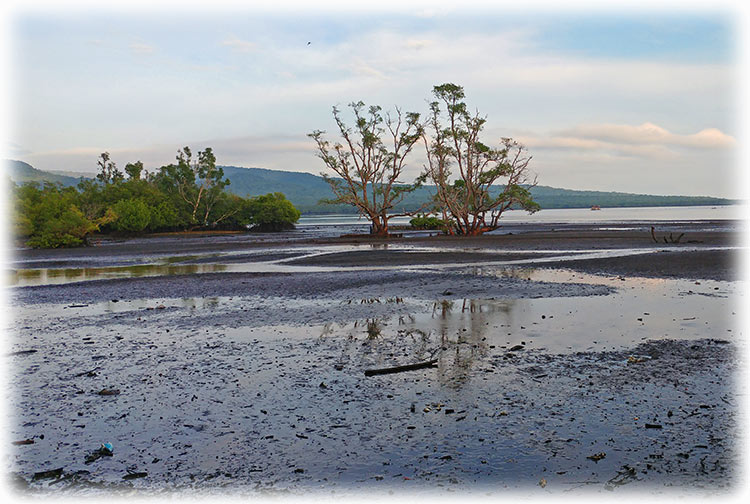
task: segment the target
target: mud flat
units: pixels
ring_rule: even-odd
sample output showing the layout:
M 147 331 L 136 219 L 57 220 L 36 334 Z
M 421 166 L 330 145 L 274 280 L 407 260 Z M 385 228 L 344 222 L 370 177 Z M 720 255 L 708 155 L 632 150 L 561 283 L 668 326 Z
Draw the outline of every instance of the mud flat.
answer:
M 591 242 L 553 243 L 542 237 L 477 239 L 462 243 L 421 238 L 381 244 L 356 240 L 248 245 L 239 237 L 204 238 L 196 249 L 182 247 L 180 262 L 225 265 L 223 272 L 160 274 L 12 287 L 7 354 L 10 426 L 6 474 L 22 494 L 100 495 L 187 493 L 191 495 L 330 495 L 374 494 L 505 495 L 648 494 L 664 496 L 731 495 L 741 487 L 742 418 L 737 380 L 744 361 L 738 305 L 744 300 L 730 235 L 705 233 L 696 244 L 641 244 L 642 233 L 630 238 L 592 234 Z M 18 254 L 32 266 L 107 264 L 107 255 L 82 251 Z M 160 238 L 159 251 L 107 244 L 116 264 L 149 264 L 179 243 Z M 433 360 L 435 367 L 368 377 L 364 371 Z

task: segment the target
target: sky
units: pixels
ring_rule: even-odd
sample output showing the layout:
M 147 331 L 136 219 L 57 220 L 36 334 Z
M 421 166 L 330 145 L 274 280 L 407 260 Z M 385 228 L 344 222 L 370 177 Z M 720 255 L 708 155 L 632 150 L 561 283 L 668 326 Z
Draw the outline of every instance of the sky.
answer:
M 336 2 L 315 3 L 315 7 L 281 1 L 264 10 L 220 2 L 117 5 L 106 10 L 94 4 L 17 3 L 5 16 L 7 31 L 6 99 L 10 109 L 4 157 L 26 161 L 38 169 L 95 173 L 98 154 L 107 150 L 119 167 L 139 159 L 151 170 L 172 162 L 180 147 L 213 148 L 219 164 L 318 173 L 326 170 L 307 134 L 320 128 L 331 141 L 338 139 L 331 109 L 357 101 L 426 114 L 433 86 L 448 82 L 464 86 L 467 105 L 488 118 L 482 138 L 487 145 L 498 145 L 501 137 L 512 137 L 527 146 L 539 184 L 574 189 L 747 198 L 742 165 L 744 87 L 743 16 L 734 3 L 717 1 L 711 9 L 679 8 L 679 3 L 622 4 L 602 10 L 589 2 L 566 7 L 532 2 L 523 8 L 504 3 L 385 2 L 377 8 L 355 9 Z M 410 181 L 424 168 L 423 146 L 409 160 L 403 181 Z

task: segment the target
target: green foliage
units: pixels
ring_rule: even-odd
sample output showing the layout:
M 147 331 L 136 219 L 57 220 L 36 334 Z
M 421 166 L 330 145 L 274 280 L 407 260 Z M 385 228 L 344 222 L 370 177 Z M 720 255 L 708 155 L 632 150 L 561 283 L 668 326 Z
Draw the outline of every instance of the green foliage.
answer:
M 125 171 L 128 175 L 131 180 L 136 180 L 141 178 L 141 174 L 144 168 L 142 161 L 138 161 L 134 163 L 128 163 L 125 167 Z
M 37 184 L 33 183 L 15 189 L 15 214 L 14 219 L 17 235 L 21 238 L 28 238 L 26 244 L 31 247 L 38 248 L 51 248 L 77 246 L 85 243 L 86 236 L 98 228 L 98 223 L 87 218 L 76 205 L 77 191 L 72 187 L 64 188 L 60 185 L 46 184 L 41 190 Z
M 477 235 L 496 228 L 503 211 L 519 207 L 529 212 L 537 211 L 540 207 L 533 199 L 528 187 L 536 185 L 536 178 L 531 176 L 529 165 L 531 159 L 524 146 L 510 138 L 502 138 L 499 148 L 491 148 L 478 140 L 487 120 L 477 112 L 471 114 L 463 100 L 465 96 L 462 86 L 449 83 L 433 87 L 433 94 L 438 99 L 430 104 L 431 115 L 428 120 L 431 138 L 425 136 L 427 160 L 425 175 L 430 177 L 436 188 L 434 201 L 444 215 L 450 216 L 453 222 L 453 233 L 469 235 Z M 504 181 L 503 190 L 497 194 L 492 190 Z
M 400 183 L 399 179 L 405 167 L 405 160 L 422 135 L 423 129 L 417 113 L 411 112 L 404 114 L 397 108 L 395 117 L 387 113 L 383 117 L 380 106 L 370 106 L 367 110 L 363 101 L 349 104 L 355 119 L 353 129 L 347 126 L 341 116 L 341 111 L 334 105 L 333 115 L 343 141 L 332 144 L 324 138 L 324 131 L 316 130 L 307 135 L 317 143 L 317 155 L 337 177 L 322 175 L 335 197 L 321 199 L 320 203 L 352 205 L 360 214 L 371 221 L 371 234 L 388 235 L 388 222 L 395 206 L 401 203 L 407 195 L 420 187 L 426 177 L 420 177 L 411 185 Z
M 106 152 L 101 154 L 97 163 L 99 167 L 99 172 L 96 177 L 101 182 L 104 184 L 115 184 L 122 181 L 124 177 L 123 173 L 116 168 L 116 164 L 110 160 L 110 153 Z
M 148 206 L 141 199 L 131 198 L 133 199 L 122 200 L 118 201 L 112 208 L 117 217 L 112 225 L 115 230 L 129 233 L 144 231 L 151 221 L 151 212 Z
M 99 163 L 101 170 L 96 180 L 82 180 L 77 187 L 66 187 L 48 183 L 42 189 L 35 183 L 14 187 L 13 220 L 14 235 L 33 247 L 49 248 L 73 246 L 85 244 L 88 235 L 94 231 L 136 233 L 196 229 L 222 229 L 247 230 L 249 226 L 265 230 L 289 229 L 300 218 L 300 212 L 280 192 L 252 198 L 244 198 L 226 191 L 230 181 L 224 178 L 223 168 L 216 166 L 212 150 L 208 148 L 198 153 L 198 160 L 193 163 L 191 150 L 186 147 L 178 152 L 177 163 L 161 167 L 155 174 L 145 173 L 141 161 L 126 165 L 127 179 L 116 168 L 107 153 L 102 154 Z
M 251 217 L 251 223 L 254 229 L 266 231 L 277 231 L 292 228 L 299 218 L 301 214 L 286 198 L 283 194 L 277 192 L 251 198 L 247 209 Z
M 225 188 L 230 184 L 229 180 L 224 178 L 223 168 L 216 166 L 216 159 L 210 147 L 198 153 L 197 160 L 193 161 L 192 152 L 190 148 L 186 146 L 178 152 L 176 164 L 162 166 L 154 176 L 153 181 L 159 189 L 168 195 L 185 227 L 198 228 L 196 227 L 211 228 L 219 226 L 222 220 L 227 218 L 229 214 L 217 212 L 217 206 L 221 204 L 225 194 Z
M 179 229 L 181 226 L 181 221 L 176 208 L 167 201 L 160 201 L 156 207 L 151 207 L 151 211 L 150 220 L 148 226 L 148 231 L 157 231 Z
M 448 230 L 451 226 L 451 222 L 440 219 L 436 216 L 432 215 L 419 214 L 410 220 L 410 224 L 414 229 L 433 230 Z

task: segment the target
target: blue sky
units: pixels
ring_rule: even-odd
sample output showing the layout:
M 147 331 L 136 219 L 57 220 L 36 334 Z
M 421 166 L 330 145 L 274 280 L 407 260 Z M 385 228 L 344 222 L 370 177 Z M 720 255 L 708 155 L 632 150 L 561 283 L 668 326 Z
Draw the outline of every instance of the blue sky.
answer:
M 213 147 L 219 163 L 318 173 L 324 169 L 307 134 L 314 129 L 334 130 L 330 107 L 357 100 L 426 113 L 432 85 L 450 81 L 464 86 L 469 106 L 487 115 L 486 144 L 508 135 L 527 144 L 541 184 L 561 187 L 666 194 L 699 194 L 740 197 L 743 189 L 735 183 L 739 132 L 740 69 L 738 13 L 729 8 L 704 11 L 670 9 L 646 10 L 531 10 L 482 7 L 454 10 L 447 4 L 415 3 L 413 9 L 407 4 L 358 12 L 327 3 L 325 11 L 284 9 L 252 10 L 195 8 L 150 10 L 143 6 L 131 10 L 53 9 L 15 10 L 9 18 L 11 50 L 8 92 L 12 112 L 7 157 L 22 159 L 41 169 L 95 171 L 97 154 L 106 150 L 120 166 L 140 158 L 151 169 L 172 161 L 177 149 L 187 144 L 194 148 Z M 419 173 L 423 159 L 418 152 L 409 165 L 409 178 Z

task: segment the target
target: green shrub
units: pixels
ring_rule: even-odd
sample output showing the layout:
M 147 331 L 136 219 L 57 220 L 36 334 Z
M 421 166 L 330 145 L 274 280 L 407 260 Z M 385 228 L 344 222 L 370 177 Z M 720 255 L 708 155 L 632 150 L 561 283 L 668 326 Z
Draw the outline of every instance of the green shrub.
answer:
M 248 207 L 251 218 L 251 224 L 254 230 L 269 231 L 278 231 L 286 229 L 291 229 L 298 220 L 301 214 L 283 194 L 277 192 L 251 198 Z
M 151 212 L 147 205 L 140 199 L 130 199 L 126 200 L 121 200 L 114 204 L 112 208 L 117 218 L 112 224 L 113 228 L 118 231 L 129 232 L 139 232 L 144 230 L 149 224 L 151 220 Z
M 98 229 L 98 222 L 88 219 L 79 208 L 77 204 L 77 198 L 78 194 L 75 188 L 64 188 L 58 184 L 46 183 L 42 189 L 35 183 L 23 185 L 14 189 L 14 214 L 13 218 L 14 230 L 18 238 L 25 239 L 28 246 L 36 248 L 51 248 L 77 246 L 84 243 L 88 234 Z
M 148 230 L 153 231 L 178 228 L 183 226 L 183 222 L 180 218 L 177 209 L 168 201 L 161 201 L 156 207 L 151 208 L 150 219 L 148 226 Z
M 450 221 L 443 220 L 433 215 L 418 214 L 418 215 L 410 220 L 410 224 L 414 229 L 435 230 L 445 230 L 449 228 L 451 224 Z
M 27 245 L 33 248 L 54 248 L 78 246 L 84 244 L 88 234 L 97 230 L 99 226 L 87 219 L 77 207 L 73 206 L 64 210 L 54 218 L 47 219 L 40 223 L 35 230 L 34 235 L 27 241 Z

